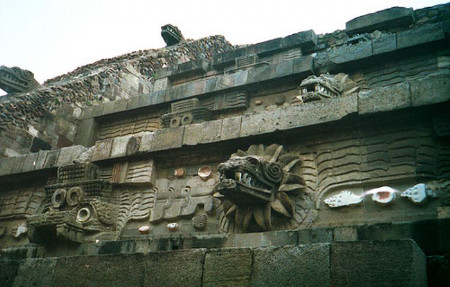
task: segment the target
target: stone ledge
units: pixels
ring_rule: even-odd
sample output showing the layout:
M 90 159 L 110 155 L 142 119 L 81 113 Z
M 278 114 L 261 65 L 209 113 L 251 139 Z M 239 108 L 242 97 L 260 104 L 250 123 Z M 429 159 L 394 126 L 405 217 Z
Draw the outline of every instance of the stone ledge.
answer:
M 394 7 L 358 17 L 351 20 L 346 23 L 346 32 L 351 35 L 359 33 L 372 32 L 375 30 L 383 30 L 387 28 L 404 27 L 409 25 L 414 22 L 414 12 L 412 8 Z

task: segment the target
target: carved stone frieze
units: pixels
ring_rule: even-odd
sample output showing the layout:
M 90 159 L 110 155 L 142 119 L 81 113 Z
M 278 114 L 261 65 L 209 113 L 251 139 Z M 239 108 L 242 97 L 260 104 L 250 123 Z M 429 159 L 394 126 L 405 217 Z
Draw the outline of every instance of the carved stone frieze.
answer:
M 246 151 L 239 151 L 231 156 L 229 160 L 219 165 L 220 180 L 215 189 L 222 202 L 221 209 L 221 229 L 225 232 L 242 232 L 287 229 L 297 226 L 307 217 L 312 206 L 312 202 L 309 195 L 305 193 L 305 184 L 302 178 L 296 172 L 296 165 L 300 165 L 300 159 L 297 155 L 286 152 L 282 145 L 274 144 L 267 147 L 260 145 L 253 145 Z

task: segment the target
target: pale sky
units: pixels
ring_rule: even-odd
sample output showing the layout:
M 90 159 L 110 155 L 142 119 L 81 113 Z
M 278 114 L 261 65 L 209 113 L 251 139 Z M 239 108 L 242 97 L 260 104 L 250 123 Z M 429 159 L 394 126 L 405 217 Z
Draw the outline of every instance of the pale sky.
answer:
M 80 66 L 88 64 L 104 58 L 108 58 L 139 50 L 165 47 L 165 44 L 160 34 L 160 26 L 170 23 L 179 27 L 185 38 L 196 39 L 220 34 L 233 44 L 251 44 L 289 35 L 297 32 L 312 29 L 318 34 L 329 33 L 339 29 L 345 29 L 345 22 L 359 16 L 395 6 L 418 9 L 448 2 L 441 0 L 410 0 L 369 1 L 357 0 L 312 1 L 262 0 L 256 1 L 234 0 L 215 1 L 211 0 L 186 0 L 182 1 L 166 0 L 0 0 L 0 65 L 17 66 L 32 71 L 39 82 L 69 72 Z

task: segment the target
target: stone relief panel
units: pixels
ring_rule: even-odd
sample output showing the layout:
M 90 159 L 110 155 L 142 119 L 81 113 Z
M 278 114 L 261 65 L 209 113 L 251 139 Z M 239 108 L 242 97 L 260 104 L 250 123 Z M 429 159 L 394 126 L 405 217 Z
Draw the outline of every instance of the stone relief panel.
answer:
M 153 132 L 160 129 L 160 123 L 158 115 L 141 115 L 139 116 L 117 120 L 112 120 L 107 122 L 103 122 L 99 124 L 99 130 L 97 134 L 97 140 L 102 140 L 109 139 L 121 136 L 129 135 L 144 132 Z

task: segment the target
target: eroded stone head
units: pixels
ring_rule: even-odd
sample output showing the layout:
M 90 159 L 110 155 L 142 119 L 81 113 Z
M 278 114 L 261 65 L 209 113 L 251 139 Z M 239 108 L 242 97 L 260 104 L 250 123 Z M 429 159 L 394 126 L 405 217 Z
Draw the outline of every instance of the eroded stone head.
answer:
M 9 68 L 5 66 L 0 66 L 0 88 L 8 93 L 14 93 L 27 92 L 32 90 L 40 86 L 38 82 L 34 79 L 34 75 L 32 72 L 16 67 Z

